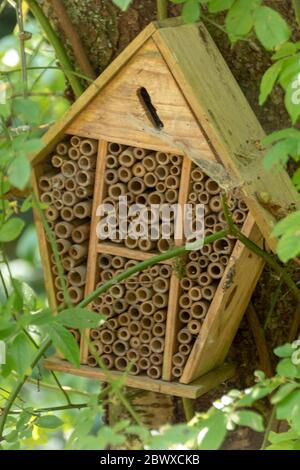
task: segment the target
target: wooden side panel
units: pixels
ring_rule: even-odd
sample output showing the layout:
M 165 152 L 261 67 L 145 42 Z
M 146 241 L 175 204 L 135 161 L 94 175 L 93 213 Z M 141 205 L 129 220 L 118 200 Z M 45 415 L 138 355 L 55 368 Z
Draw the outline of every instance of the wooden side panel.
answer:
M 214 159 L 214 156 L 184 97 L 183 96 L 165 62 L 152 39 L 149 39 L 132 58 L 109 83 L 72 122 L 68 128 L 68 132 L 88 137 L 122 143 L 157 150 L 178 152 L 175 139 L 187 141 L 194 150 L 202 153 L 207 159 Z M 141 87 L 145 87 L 148 92 L 160 118 L 164 125 L 162 132 L 157 131 L 151 123 L 139 99 L 137 92 Z
M 91 222 L 91 228 L 87 264 L 87 277 L 85 289 L 85 297 L 92 293 L 94 291 L 95 287 L 97 271 L 97 236 L 96 229 L 98 221 L 98 218 L 96 214 L 97 209 L 103 198 L 104 190 L 105 188 L 103 175 L 105 170 L 107 147 L 107 142 L 101 141 L 98 147 L 98 152 L 94 192 Z M 86 363 L 88 352 L 88 346 L 84 337 L 89 334 L 89 330 L 86 330 L 81 340 L 81 362 Z
M 127 375 L 122 372 L 112 371 L 106 371 L 101 369 L 84 366 L 77 368 L 65 361 L 53 357 L 45 360 L 43 364 L 48 369 L 68 373 L 74 375 L 86 377 L 100 381 L 109 382 L 116 380 L 120 381 L 122 379 L 124 386 L 166 394 L 186 398 L 195 399 L 206 393 L 234 375 L 235 369 L 234 365 L 230 364 L 226 364 L 198 379 L 189 385 L 185 385 L 177 383 L 169 383 L 162 380 L 154 380 L 144 376 L 133 376 Z
M 44 272 L 45 289 L 51 309 L 56 309 L 57 305 L 54 282 L 51 267 L 50 257 L 51 255 L 51 250 L 48 242 L 46 238 L 45 232 L 38 212 L 34 208 L 33 212 L 39 247 L 40 252 L 42 260 L 43 274 Z M 33 167 L 31 179 L 34 192 L 38 200 L 40 199 L 40 195 L 38 185 L 38 179 L 43 173 L 42 168 L 42 164 Z
M 130 259 L 134 259 L 138 261 L 142 261 L 147 260 L 152 258 L 158 253 L 152 253 L 135 250 L 129 249 L 127 247 L 119 246 L 118 244 L 108 243 L 99 243 L 97 247 L 97 253 L 105 253 L 123 257 Z M 172 260 L 166 260 L 160 263 L 165 264 L 172 265 Z
M 261 148 L 261 141 L 265 135 L 256 117 L 219 51 L 202 23 L 175 27 L 165 27 L 154 33 L 153 39 L 159 48 L 186 99 L 215 150 L 231 176 L 231 181 L 224 181 L 224 185 L 233 185 L 242 189 L 243 197 L 263 234 L 272 248 L 276 247 L 276 241 L 270 237 L 274 222 L 273 216 L 260 205 L 256 196 L 256 192 L 267 192 L 273 202 L 287 209 L 293 205 L 300 207 L 299 198 L 286 172 L 265 171 L 262 163 L 265 150 Z
M 180 381 L 187 384 L 223 363 L 236 333 L 244 313 L 248 305 L 253 291 L 262 271 L 264 264 L 263 260 L 252 252 L 241 243 L 237 242 L 223 277 L 217 290 L 199 334 L 185 367 L 183 374 Z M 252 216 L 249 214 L 242 232 L 257 244 L 261 245 L 263 240 L 262 236 Z

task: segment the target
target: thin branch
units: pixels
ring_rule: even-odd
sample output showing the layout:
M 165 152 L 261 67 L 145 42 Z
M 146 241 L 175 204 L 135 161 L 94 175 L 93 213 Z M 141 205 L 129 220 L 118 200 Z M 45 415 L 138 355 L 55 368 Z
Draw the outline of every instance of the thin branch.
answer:
M 260 323 L 256 312 L 252 303 L 250 302 L 246 312 L 246 316 L 253 335 L 257 350 L 259 359 L 260 367 L 266 375 L 266 376 L 271 377 L 273 376 L 273 370 L 269 352 L 265 336 L 264 331 Z
M 24 26 L 22 6 L 22 0 L 17 0 L 16 5 L 16 14 L 19 32 L 18 34 L 20 46 L 20 50 L 21 66 L 22 72 L 23 92 L 23 96 L 26 97 L 27 95 L 28 88 L 28 84 L 27 67 L 26 60 L 25 43 L 27 39 L 28 39 L 24 30 Z
M 168 18 L 168 0 L 157 0 L 157 19 L 160 21 L 164 20 Z
M 46 382 L 40 381 L 37 380 L 32 378 L 28 378 L 26 382 L 43 388 L 48 390 L 57 392 L 61 390 L 60 387 L 51 384 Z M 76 395 L 89 397 L 92 395 L 91 393 L 76 389 L 66 386 L 61 385 L 61 388 L 66 392 L 70 394 L 76 394 Z M 13 375 L 17 377 L 19 377 L 13 371 L 12 374 Z
M 292 6 L 294 10 L 297 23 L 298 23 L 298 27 L 300 28 L 300 0 L 292 0 Z

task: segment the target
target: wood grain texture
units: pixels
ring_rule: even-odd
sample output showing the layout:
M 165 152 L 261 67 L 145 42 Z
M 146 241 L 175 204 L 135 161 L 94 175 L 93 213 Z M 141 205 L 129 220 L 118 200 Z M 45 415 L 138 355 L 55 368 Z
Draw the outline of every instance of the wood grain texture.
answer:
M 147 41 L 132 58 L 109 83 L 72 122 L 68 128 L 68 132 L 79 135 L 132 145 L 157 150 L 177 152 L 176 139 L 188 141 L 191 148 L 202 153 L 208 158 L 214 158 L 210 149 L 192 113 L 165 62 L 152 39 L 148 39 Z M 142 87 L 146 88 L 157 111 L 159 117 L 164 124 L 163 133 L 168 135 L 170 142 L 166 142 L 160 138 L 160 132 L 150 133 L 148 128 L 155 130 L 148 118 L 136 92 Z
M 244 246 L 241 242 L 237 242 L 232 254 L 230 260 L 220 283 L 195 343 L 189 357 L 185 367 L 180 381 L 183 383 L 188 383 L 223 363 L 236 333 L 245 311 L 249 303 L 252 293 L 260 276 L 264 265 L 264 261 Z M 263 241 L 262 236 L 253 218 L 249 213 L 242 232 L 257 244 L 261 245 Z
M 43 363 L 44 367 L 51 370 L 68 373 L 75 375 L 94 379 L 105 382 L 122 379 L 125 386 L 181 397 L 196 399 L 219 385 L 228 379 L 233 378 L 235 371 L 235 366 L 232 364 L 225 364 L 218 368 L 212 371 L 188 385 L 178 383 L 171 383 L 160 380 L 151 379 L 146 376 L 134 376 L 126 375 L 122 372 L 112 371 L 107 372 L 101 369 L 84 366 L 77 368 L 71 364 L 56 357 L 46 359 Z
M 129 249 L 118 244 L 106 242 L 101 242 L 103 243 L 98 243 L 97 248 L 97 253 L 105 253 L 110 254 L 116 256 L 121 256 L 130 259 L 141 261 L 149 260 L 159 253 L 152 253 L 139 251 L 138 249 Z M 163 264 L 172 265 L 172 260 L 166 260 L 159 263 L 159 264 Z
M 265 150 L 261 148 L 261 140 L 266 136 L 250 106 L 234 78 L 221 54 L 205 28 L 202 24 L 193 24 L 174 27 L 163 27 L 153 34 L 153 38 L 174 76 L 182 92 L 223 164 L 243 193 L 243 197 L 262 232 L 273 250 L 277 242 L 270 236 L 275 221 L 273 216 L 260 205 L 256 197 L 255 192 L 267 192 L 273 202 L 287 209 L 293 205 L 300 208 L 300 200 L 286 172 L 265 171 L 262 163 Z

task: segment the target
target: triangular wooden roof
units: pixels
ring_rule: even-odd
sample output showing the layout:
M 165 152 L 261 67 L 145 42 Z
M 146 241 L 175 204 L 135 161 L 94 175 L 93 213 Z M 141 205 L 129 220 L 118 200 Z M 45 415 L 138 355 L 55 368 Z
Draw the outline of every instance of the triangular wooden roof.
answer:
M 111 139 L 116 137 L 109 127 L 107 117 L 112 110 L 111 103 L 117 104 L 121 110 L 119 120 L 122 124 L 122 129 L 118 128 L 121 142 L 131 144 L 129 129 L 139 134 L 139 143 L 143 146 L 145 135 L 153 148 L 172 149 L 185 153 L 195 161 L 225 188 L 239 187 L 247 204 L 263 234 L 273 249 L 277 242 L 269 237 L 275 223 L 273 215 L 261 206 L 257 198 L 257 193 L 267 193 L 272 202 L 286 209 L 300 207 L 298 195 L 286 173 L 273 171 L 267 172 L 263 169 L 262 161 L 265 150 L 261 146 L 261 141 L 264 137 L 264 132 L 250 106 L 230 71 L 227 65 L 203 24 L 182 24 L 180 20 L 174 19 L 159 23 L 150 23 L 112 63 L 70 108 L 63 118 L 50 128 L 44 137 L 45 147 L 31 159 L 34 166 L 51 152 L 64 133 L 75 133 L 90 137 Z M 152 50 L 164 72 L 154 89 L 150 78 L 147 83 L 152 87 L 154 95 L 153 100 L 162 116 L 173 123 L 160 131 L 152 129 L 144 113 L 140 118 L 135 116 L 138 100 L 126 101 L 126 92 L 131 80 L 130 75 L 126 71 L 129 67 L 138 74 L 139 70 L 136 64 L 141 65 L 151 57 Z M 174 90 L 176 105 L 175 117 L 163 99 L 169 86 Z M 83 127 L 97 111 L 96 118 L 98 135 L 91 131 L 92 126 Z M 117 87 L 114 83 L 118 76 L 123 88 Z M 157 71 L 156 63 L 152 68 L 153 77 Z M 165 79 L 170 82 L 167 88 L 163 86 Z M 108 126 L 106 136 L 104 130 L 106 122 Z M 120 101 L 124 95 L 124 103 Z

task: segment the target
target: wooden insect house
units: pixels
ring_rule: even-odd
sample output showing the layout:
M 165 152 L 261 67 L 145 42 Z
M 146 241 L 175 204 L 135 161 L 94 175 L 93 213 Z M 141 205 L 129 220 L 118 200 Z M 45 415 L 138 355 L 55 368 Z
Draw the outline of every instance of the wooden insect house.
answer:
M 97 210 L 100 204 L 107 203 L 115 207 L 119 196 L 125 195 L 130 203 L 140 203 L 148 206 L 163 203 L 191 204 L 202 203 L 205 209 L 205 235 L 224 229 L 225 221 L 220 198 L 220 188 L 229 192 L 229 204 L 233 219 L 247 237 L 260 246 L 264 238 L 272 249 L 276 243 L 270 236 L 274 221 L 273 216 L 259 204 L 257 193 L 267 192 L 276 204 L 286 208 L 297 200 L 286 173 L 264 172 L 262 164 L 264 152 L 261 142 L 265 134 L 203 24 L 183 25 L 178 20 L 150 24 L 117 58 L 72 106 L 63 119 L 53 126 L 44 138 L 44 148 L 32 159 L 34 188 L 40 200 L 48 205 L 45 215 L 56 239 L 71 300 L 75 305 L 102 283 L 121 271 L 168 249 L 185 243 L 184 234 L 174 239 L 179 227 L 171 225 L 171 237 L 165 238 L 163 224 L 159 222 L 157 239 L 112 238 L 98 239 L 97 227 L 101 218 Z M 180 274 L 171 260 L 159 263 L 114 286 L 91 304 L 90 308 L 105 315 L 107 319 L 101 327 L 87 332 L 106 370 L 101 369 L 83 338 L 75 330 L 74 334 L 81 343 L 81 368 L 77 369 L 59 357 L 46 360 L 47 367 L 108 381 L 107 369 L 111 378 L 124 374 L 128 386 L 186 397 L 195 398 L 209 387 L 201 378 L 210 377 L 210 386 L 222 381 L 232 374 L 232 366 L 222 366 L 263 267 L 263 260 L 231 236 L 186 254 Z M 40 246 L 50 304 L 55 307 L 63 301 L 63 294 L 53 256 L 40 220 L 36 214 Z

